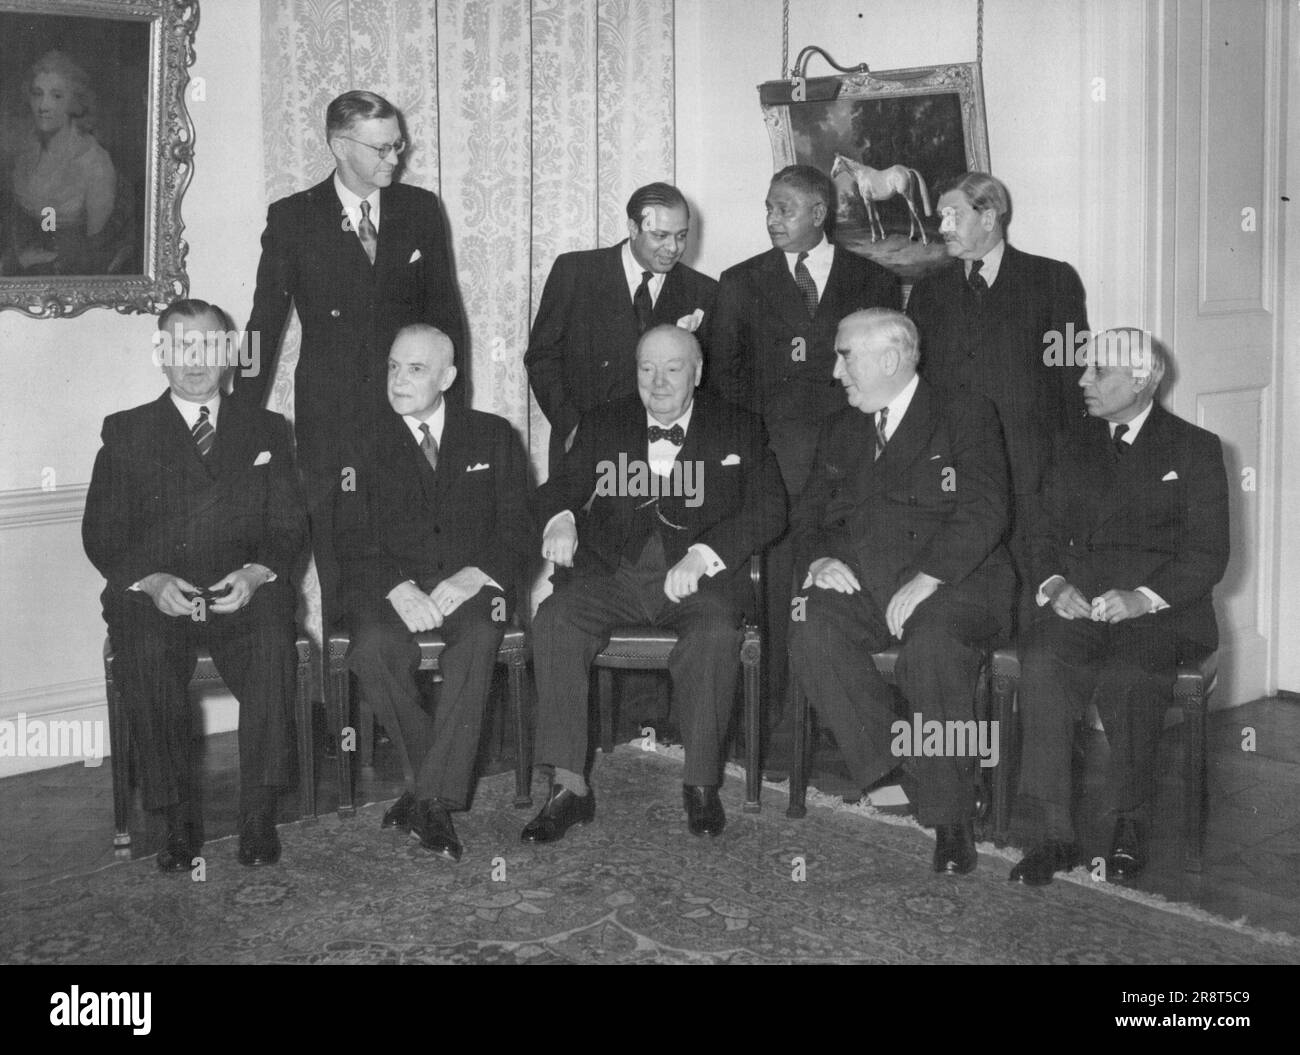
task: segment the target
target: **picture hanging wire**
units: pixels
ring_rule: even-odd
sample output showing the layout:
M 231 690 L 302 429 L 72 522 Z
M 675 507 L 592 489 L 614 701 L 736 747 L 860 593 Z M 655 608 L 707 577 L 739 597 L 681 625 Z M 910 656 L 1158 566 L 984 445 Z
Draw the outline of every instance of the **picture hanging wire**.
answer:
M 783 0 L 782 42 L 781 75 L 782 79 L 805 76 L 807 62 L 812 53 L 820 54 L 832 67 L 841 72 L 868 72 L 868 65 L 863 63 L 853 67 L 844 67 L 835 62 L 825 50 L 815 46 L 809 46 L 802 49 L 793 67 L 789 67 L 789 20 L 791 0 Z M 982 69 L 983 35 L 984 25 L 984 0 L 977 0 L 976 64 Z

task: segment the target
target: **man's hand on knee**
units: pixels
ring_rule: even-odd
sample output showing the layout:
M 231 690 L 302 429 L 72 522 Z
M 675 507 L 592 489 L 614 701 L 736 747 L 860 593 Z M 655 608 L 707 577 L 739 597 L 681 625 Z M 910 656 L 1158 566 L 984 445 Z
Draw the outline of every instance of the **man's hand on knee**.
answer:
M 542 555 L 544 559 L 553 561 L 557 566 L 571 567 L 578 542 L 576 525 L 570 515 L 556 517 L 544 533 L 542 544 Z
M 430 595 L 425 593 L 412 582 L 406 581 L 393 588 L 387 596 L 394 609 L 408 629 L 413 633 L 437 629 L 442 625 L 443 616 Z
M 938 579 L 923 572 L 919 572 L 894 594 L 887 607 L 886 614 L 887 626 L 894 637 L 901 639 L 905 625 L 912 614 L 918 606 L 935 592 L 942 582 Z
M 850 567 L 836 558 L 824 557 L 810 563 L 808 574 L 804 581 L 803 588 L 814 586 L 847 594 L 858 592 L 861 588 L 859 581 Z
M 664 583 L 664 593 L 671 602 L 678 603 L 687 596 L 698 593 L 698 584 L 706 569 L 706 559 L 696 551 L 689 551 L 667 574 Z
M 439 583 L 431 592 L 430 597 L 435 606 L 444 618 L 450 615 L 466 601 L 477 594 L 488 581 L 488 576 L 476 567 L 468 566 Z

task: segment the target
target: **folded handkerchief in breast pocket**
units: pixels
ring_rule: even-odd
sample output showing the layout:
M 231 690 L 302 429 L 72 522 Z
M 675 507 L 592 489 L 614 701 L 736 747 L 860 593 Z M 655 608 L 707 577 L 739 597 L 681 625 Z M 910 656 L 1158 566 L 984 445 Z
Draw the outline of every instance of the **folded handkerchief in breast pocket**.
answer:
M 1166 482 L 1178 480 L 1179 476 L 1175 470 L 1171 470 L 1163 476 L 1161 482 Z
M 422 251 L 418 248 L 413 251 L 408 261 L 408 264 L 412 264 L 418 262 L 422 257 Z
M 266 450 L 262 450 L 257 456 L 254 462 L 254 467 L 268 464 L 271 460 L 271 453 Z
M 724 466 L 739 465 L 741 460 L 738 454 L 730 453 L 724 457 L 720 465 Z
M 491 464 L 479 462 L 466 468 L 466 472 L 475 472 L 489 469 Z

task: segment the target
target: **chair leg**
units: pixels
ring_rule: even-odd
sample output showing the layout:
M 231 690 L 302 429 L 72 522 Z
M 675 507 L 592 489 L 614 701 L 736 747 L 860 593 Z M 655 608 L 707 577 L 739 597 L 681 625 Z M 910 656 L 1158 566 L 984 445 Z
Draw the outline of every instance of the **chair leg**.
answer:
M 130 776 L 130 736 L 124 707 L 112 673 L 112 658 L 106 658 L 106 694 L 109 728 L 110 750 L 112 758 L 112 785 L 115 832 L 113 842 L 115 849 L 128 848 L 131 844 L 129 822 L 132 799 Z
M 309 692 L 311 663 L 310 648 L 305 656 L 300 654 L 297 671 L 296 694 L 296 723 L 298 742 L 299 791 L 299 808 L 302 816 L 315 818 L 317 814 L 315 761 L 313 743 L 312 703 Z
M 746 747 L 745 774 L 746 778 L 746 794 L 742 809 L 747 813 L 757 813 L 761 811 L 761 767 L 760 756 L 761 716 L 760 693 L 761 643 L 758 633 L 747 633 L 741 649 Z
M 516 791 L 514 801 L 515 808 L 524 809 L 531 807 L 531 746 L 528 742 L 527 729 L 527 713 L 530 700 L 528 685 L 526 657 L 522 654 L 511 658 L 508 668 L 508 693 L 513 709 L 515 732 L 516 766 Z
M 600 667 L 597 672 L 598 704 L 601 726 L 601 751 L 608 756 L 613 750 L 616 707 L 613 672 L 610 668 Z
M 1206 767 L 1205 716 L 1206 702 L 1203 683 L 1196 696 L 1188 699 L 1183 709 L 1184 725 L 1184 794 L 1185 798 L 1184 867 L 1186 872 L 1198 873 L 1202 871 L 1205 773 Z
M 808 702 L 807 697 L 801 688 L 796 686 L 791 694 L 793 710 L 792 718 L 793 734 L 792 761 L 790 775 L 789 805 L 786 812 L 787 818 L 800 819 L 806 817 L 807 748 Z
M 344 731 L 348 726 L 350 715 L 350 695 L 349 674 L 345 664 L 341 663 L 339 669 L 331 669 L 328 674 L 327 705 L 330 711 L 330 724 L 338 739 L 337 761 L 338 765 L 338 816 L 343 817 L 353 816 L 356 811 L 354 799 L 352 757 L 355 750 L 355 740 L 352 745 L 354 750 L 345 749 Z

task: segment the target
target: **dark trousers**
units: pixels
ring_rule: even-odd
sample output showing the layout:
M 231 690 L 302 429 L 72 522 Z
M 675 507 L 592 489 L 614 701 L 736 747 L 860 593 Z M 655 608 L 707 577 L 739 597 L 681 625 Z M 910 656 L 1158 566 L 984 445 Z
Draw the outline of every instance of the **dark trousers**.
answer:
M 1116 808 L 1122 816 L 1141 816 L 1148 806 L 1153 792 L 1152 767 L 1162 703 L 1170 697 L 1175 676 L 1177 637 L 1167 622 L 1149 616 L 1111 624 L 1082 619 L 1065 620 L 1048 609 L 1041 611 L 1022 650 L 1019 702 L 1022 737 L 1020 785 L 1013 816 L 1013 830 L 1031 842 L 1046 839 L 1073 842 L 1074 834 L 1071 819 L 1071 768 L 1075 725 L 1089 703 L 1097 705 L 1110 749 L 1109 780 Z
M 115 658 L 114 671 L 129 717 L 144 808 L 157 810 L 189 800 L 193 783 L 194 713 L 187 694 L 200 646 L 206 647 L 228 689 L 239 703 L 239 744 L 241 804 L 244 809 L 266 801 L 257 789 L 286 787 L 292 780 L 291 709 L 295 695 L 296 661 L 293 590 L 290 584 L 278 580 L 260 587 L 245 607 L 226 616 L 208 612 L 206 620 L 167 616 L 158 611 L 146 593 L 120 590 L 105 597 L 104 613 Z
M 895 712 L 892 690 L 873 664 L 871 654 L 888 648 L 892 641 L 883 610 L 865 590 L 849 594 L 813 587 L 808 590 L 804 619 L 790 622 L 791 677 L 833 732 L 845 761 L 858 784 L 865 789 L 893 770 L 902 760 L 891 752 L 893 722 L 918 712 L 925 721 L 972 721 L 983 643 L 1001 633 L 1001 623 L 986 605 L 973 603 L 941 587 L 914 610 L 905 627 L 894 678 L 909 707 L 902 717 Z M 958 823 L 972 816 L 976 760 L 969 757 L 913 757 L 906 763 L 918 786 L 917 817 L 926 826 Z
M 731 713 L 737 675 L 741 614 L 725 591 L 703 578 L 700 591 L 674 604 L 662 592 L 667 568 L 656 536 L 636 563 L 624 561 L 614 574 L 574 574 L 543 602 L 533 622 L 533 655 L 538 694 L 537 762 L 584 773 L 589 749 L 588 691 L 590 667 L 596 655 L 605 647 L 615 626 L 650 625 L 675 630 L 679 636 L 668 663 L 686 756 L 685 785 L 715 786 L 721 783 L 722 748 Z
M 764 654 L 765 698 L 768 710 L 766 724 L 768 734 L 787 714 L 789 675 L 788 637 L 792 598 L 795 593 L 794 549 L 791 536 L 787 534 L 768 549 L 765 556 L 763 587 L 766 615 Z
M 496 656 L 505 628 L 506 604 L 499 591 L 487 585 L 448 616 L 440 629 L 446 643 L 438 662 L 443 679 L 434 716 L 425 712 L 416 680 L 419 663 L 419 646 L 387 598 L 379 598 L 377 604 L 352 614 L 353 641 L 348 661 L 363 695 L 406 758 L 408 771 L 415 775 L 414 793 L 418 799 L 437 799 L 450 809 L 463 809 L 467 806 Z

